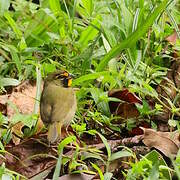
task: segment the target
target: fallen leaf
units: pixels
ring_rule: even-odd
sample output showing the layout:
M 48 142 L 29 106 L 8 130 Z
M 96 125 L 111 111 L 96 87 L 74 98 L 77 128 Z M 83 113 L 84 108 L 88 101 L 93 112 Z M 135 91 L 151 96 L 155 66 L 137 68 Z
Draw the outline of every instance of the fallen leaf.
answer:
M 5 115 L 7 115 L 10 121 L 16 113 L 16 111 L 14 107 L 13 109 L 11 104 L 13 104 L 17 108 L 19 113 L 26 115 L 32 114 L 33 112 L 35 102 L 36 92 L 36 84 L 31 82 L 27 80 L 28 81 L 25 81 L 18 86 L 14 88 L 13 89 L 11 94 L 5 95 L 0 96 L 0 110 L 2 106 L 3 109 L 4 107 L 4 111 Z M 16 135 L 12 135 L 12 139 L 15 145 L 18 145 L 20 142 L 20 138 L 17 137 L 23 137 L 22 129 L 24 126 L 25 125 L 21 122 L 19 122 L 12 127 L 12 133 Z M 44 125 L 43 124 L 42 120 L 39 118 L 37 123 L 37 127 L 36 134 L 38 134 L 42 129 Z
M 174 31 L 170 36 L 166 37 L 166 39 L 170 44 L 174 45 L 176 42 L 176 41 L 178 38 L 177 32 L 174 30 Z M 178 25 L 179 31 L 180 29 L 180 25 Z
M 3 115 L 7 115 L 7 104 L 8 96 L 6 95 L 1 95 L 0 98 L 0 111 Z
M 9 146 L 4 149 L 10 153 L 6 153 L 5 156 L 6 160 L 5 161 L 6 167 L 11 170 L 15 171 L 27 177 L 28 179 L 46 170 L 51 167 L 54 167 L 56 164 L 56 159 L 52 157 L 57 155 L 53 150 L 52 148 L 44 145 L 33 139 L 27 139 L 29 140 L 25 141 L 20 144 L 16 146 Z
M 142 101 L 134 94 L 128 91 L 128 89 L 121 90 L 117 89 L 116 89 L 109 91 L 108 94 L 109 97 L 113 97 L 119 99 L 124 102 L 116 102 L 110 101 L 109 104 L 110 109 L 111 113 L 119 116 L 126 119 L 131 118 L 137 117 L 139 116 L 139 112 L 136 107 L 135 104 L 137 103 L 142 104 Z
M 130 103 L 137 103 L 142 104 L 142 102 L 139 97 L 138 97 L 133 93 L 129 92 L 129 90 L 127 89 L 119 90 L 121 89 L 114 89 L 108 92 L 108 94 L 109 97 L 115 97 L 123 101 Z
M 150 128 L 151 127 L 150 123 L 144 122 L 140 122 L 139 126 L 138 124 L 137 127 L 132 128 L 132 130 L 127 133 L 132 136 L 141 135 L 144 133 L 142 129 L 140 128 L 142 127 L 146 128 Z
M 16 124 L 12 127 L 12 140 L 15 145 L 18 145 L 20 142 L 20 138 L 17 137 L 23 137 L 22 129 L 24 126 L 25 125 L 21 122 L 20 122 Z
M 148 128 L 144 128 L 141 127 L 142 130 L 143 128 L 144 133 L 143 139 L 143 143 L 147 146 L 151 148 L 153 147 L 157 149 L 162 152 L 162 153 L 168 157 L 171 157 L 176 155 L 179 149 L 180 145 L 179 137 L 179 133 L 178 131 L 172 132 L 164 132 L 156 131 L 152 129 Z
M 12 94 L 9 95 L 8 100 L 12 102 L 17 108 L 19 112 L 19 113 L 26 114 L 32 114 L 35 102 L 36 92 L 36 85 L 34 83 L 30 83 L 30 81 L 26 81 L 22 83 L 22 84 L 18 86 L 14 89 L 13 90 Z M 16 112 L 15 109 L 14 109 L 10 106 L 8 106 L 7 109 L 7 114 L 10 119 Z

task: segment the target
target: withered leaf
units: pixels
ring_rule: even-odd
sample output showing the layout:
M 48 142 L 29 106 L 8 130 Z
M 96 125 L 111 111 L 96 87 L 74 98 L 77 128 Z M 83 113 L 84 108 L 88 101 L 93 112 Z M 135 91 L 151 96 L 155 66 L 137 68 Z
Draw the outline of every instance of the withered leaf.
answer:
M 139 116 L 139 113 L 135 105 L 135 103 L 143 104 L 142 103 L 142 102 L 136 95 L 132 93 L 127 89 L 119 90 L 121 89 L 114 89 L 110 91 L 109 90 L 108 95 L 109 97 L 113 97 L 121 100 L 124 102 L 116 102 L 110 101 L 109 104 L 110 109 L 111 113 L 122 117 L 126 119 L 131 118 L 133 118 Z
M 147 146 L 151 148 L 153 147 L 157 149 L 162 152 L 162 153 L 168 157 L 171 157 L 177 154 L 178 151 L 180 146 L 179 136 L 179 132 L 164 132 L 156 131 L 152 129 L 148 128 L 144 128 L 140 127 L 142 128 L 144 132 L 143 143 Z

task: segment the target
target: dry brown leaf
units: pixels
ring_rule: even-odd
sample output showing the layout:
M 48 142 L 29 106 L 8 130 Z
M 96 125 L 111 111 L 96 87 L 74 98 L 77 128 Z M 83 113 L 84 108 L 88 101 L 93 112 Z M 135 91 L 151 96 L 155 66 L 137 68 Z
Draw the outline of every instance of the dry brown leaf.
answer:
M 43 122 L 42 122 L 41 118 L 38 118 L 37 127 L 36 134 L 35 132 L 36 135 L 39 134 L 44 126 Z
M 110 91 L 109 90 L 108 95 L 109 97 L 113 97 L 121 100 L 123 102 L 117 102 L 111 101 L 109 102 L 109 106 L 111 113 L 119 116 L 125 119 L 131 118 L 135 118 L 139 116 L 139 112 L 136 107 L 135 105 L 136 103 L 141 104 L 142 104 L 142 102 L 140 98 L 138 97 L 133 93 L 129 92 L 129 90 L 127 89 L 119 90 L 121 89 L 114 89 Z
M 27 177 L 28 179 L 42 172 L 50 167 L 54 167 L 56 164 L 56 159 L 52 158 L 52 156 L 57 156 L 57 155 L 53 150 L 51 147 L 45 146 L 37 141 L 33 139 L 28 139 L 30 140 L 25 141 L 20 144 L 16 146 L 12 146 L 6 147 L 6 151 L 10 152 L 5 154 L 6 161 L 5 159 L 6 167 L 9 169 L 17 172 Z
M 28 81 L 23 82 L 20 86 L 16 87 L 12 93 L 9 97 L 8 100 L 9 100 L 16 106 L 20 113 L 25 114 L 32 114 L 35 102 L 36 92 L 36 85 L 34 84 L 32 84 Z M 15 111 L 12 107 L 8 106 L 7 111 L 7 113 L 8 117 L 12 117 L 15 113 Z
M 8 96 L 6 95 L 1 95 L 0 98 L 0 111 L 3 115 L 7 115 L 7 104 Z
M 21 114 L 32 114 L 33 112 L 35 102 L 36 92 L 36 84 L 31 82 L 27 80 L 18 86 L 13 89 L 12 93 L 8 95 L 4 95 L 0 96 L 0 108 L 4 106 L 6 107 L 6 114 L 10 120 L 11 122 L 11 119 L 16 112 L 16 110 L 9 105 L 9 101 L 16 107 Z M 24 126 L 22 122 L 20 122 L 13 126 L 12 130 L 13 134 L 14 134 L 18 135 L 16 136 L 13 135 L 12 139 L 15 145 L 19 144 L 20 140 L 18 137 L 22 137 L 23 133 L 22 132 L 23 125 Z M 41 119 L 39 117 L 37 124 L 37 129 L 36 134 L 38 134 L 41 130 L 43 127 L 43 123 Z
M 23 135 L 22 131 L 21 131 L 24 126 L 25 125 L 21 122 L 20 122 L 16 124 L 12 127 L 12 132 L 13 132 L 12 136 L 12 140 L 15 145 L 18 145 L 20 142 L 20 138 L 17 137 L 22 137 Z M 18 136 L 15 136 L 16 135 Z
M 162 152 L 162 153 L 168 157 L 171 157 L 177 154 L 178 151 L 180 146 L 179 136 L 179 132 L 164 132 L 156 131 L 152 129 L 146 128 L 142 128 L 144 132 L 143 143 L 147 146 L 151 148 L 153 147 L 157 149 Z

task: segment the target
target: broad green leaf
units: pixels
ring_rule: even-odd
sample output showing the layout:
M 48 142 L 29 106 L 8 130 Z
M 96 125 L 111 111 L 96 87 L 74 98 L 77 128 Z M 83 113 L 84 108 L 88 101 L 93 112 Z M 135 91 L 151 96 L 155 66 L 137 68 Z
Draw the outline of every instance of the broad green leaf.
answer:
M 0 78 L 0 87 L 11 86 L 18 86 L 21 82 L 15 79 L 11 78 Z
M 83 151 L 81 158 L 83 160 L 90 158 L 92 158 L 100 160 L 105 163 L 103 159 L 100 155 L 96 153 L 84 152 Z
M 16 23 L 10 15 L 9 12 L 5 12 L 4 15 L 4 16 L 8 21 L 11 27 L 15 33 L 18 39 L 21 39 L 22 35 L 22 33 L 19 29 Z
M 158 167 L 159 163 L 158 161 L 156 162 L 152 165 L 152 169 L 150 171 L 148 179 L 151 180 L 151 179 L 155 180 L 159 180 L 159 165 Z
M 59 143 L 58 148 L 58 152 L 59 154 L 58 159 L 55 170 L 53 176 L 53 180 L 57 180 L 59 178 L 61 167 L 62 162 L 62 158 L 63 150 L 66 145 L 75 141 L 76 141 L 76 137 L 74 136 L 70 136 L 68 137 L 67 137 Z
M 171 13 L 167 7 L 166 11 L 175 29 L 179 40 L 180 38 L 180 31 L 178 25 L 178 23 L 177 23 L 173 14 L 173 12 Z
M 33 115 L 25 115 L 17 113 L 18 114 L 16 114 L 12 117 L 11 122 L 13 124 L 17 124 L 15 123 L 21 122 L 26 126 L 30 128 L 35 124 L 36 120 L 37 119 L 34 119 Z
M 96 20 L 93 20 L 85 30 L 81 33 L 80 38 L 78 42 L 78 43 L 82 49 L 86 48 L 88 44 L 88 43 L 90 40 L 94 40 L 97 35 L 99 31 L 96 29 L 101 27 L 100 26 L 101 17 L 100 15 L 96 15 L 98 16 L 94 19 Z
M 58 152 L 60 152 L 60 150 L 64 148 L 66 145 L 75 141 L 76 141 L 76 137 L 74 136 L 70 136 L 66 138 L 59 143 L 58 148 Z
M 21 41 L 19 43 L 19 47 L 20 51 L 22 51 L 27 48 L 27 47 L 24 37 L 21 37 Z
M 3 145 L 1 141 L 0 142 L 0 149 L 4 151 L 5 150 Z
M 139 16 L 140 9 L 138 8 L 137 8 L 133 21 L 132 32 L 134 32 L 137 28 Z
M 152 164 L 153 166 L 157 164 L 157 162 L 159 166 L 162 165 L 168 167 L 168 166 L 160 153 L 159 153 L 155 150 L 152 151 L 145 156 L 145 158 L 146 158 L 150 161 L 152 161 Z M 162 173 L 164 178 L 167 180 L 171 180 L 171 175 L 169 169 L 162 169 L 161 172 Z M 150 173 L 151 178 L 153 175 L 153 173 L 157 173 L 155 169 L 152 169 Z M 146 168 L 145 166 L 144 168 Z
M 90 91 L 94 100 L 97 105 L 98 110 L 102 112 L 104 115 L 109 116 L 110 116 L 110 112 L 108 102 L 108 98 L 107 93 L 105 93 L 101 90 L 97 88 L 91 88 Z
M 58 161 L 57 161 L 55 170 L 53 176 L 53 180 L 57 180 L 59 177 L 61 168 L 62 160 L 63 149 L 61 149 L 59 153 Z
M 111 180 L 113 176 L 114 175 L 110 172 L 106 172 L 104 175 L 104 180 Z
M 13 60 L 17 68 L 19 76 L 19 78 L 21 78 L 22 72 L 22 64 L 19 57 L 17 53 L 13 47 L 11 49 L 11 46 L 9 46 L 10 53 L 12 58 L 12 62 Z
M 144 0 L 139 0 L 139 7 L 142 8 L 144 7 Z
M 73 81 L 73 86 L 78 85 L 84 82 L 85 81 L 93 80 L 98 78 L 102 76 L 108 75 L 110 73 L 106 71 L 102 71 L 104 72 L 99 72 L 85 75 L 78 78 Z
M 119 54 L 123 50 L 131 47 L 146 33 L 149 28 L 153 23 L 154 21 L 158 16 L 166 7 L 169 1 L 168 0 L 164 0 L 161 4 L 159 4 L 157 8 L 147 17 L 145 23 L 129 36 L 123 41 L 119 44 L 111 49 L 105 56 L 101 61 L 98 66 L 97 65 L 96 71 L 102 71 L 107 65 L 110 60 Z
M 123 151 L 119 151 L 117 152 L 112 154 L 110 158 L 110 162 L 111 161 L 124 157 L 132 156 L 134 155 L 130 152 L 126 150 L 121 150 Z
M 0 0 L 0 16 L 2 16 L 3 15 L 5 11 L 7 11 L 10 5 L 10 0 Z
M 100 137 L 106 148 L 108 156 L 108 162 L 111 157 L 111 150 L 106 138 L 98 132 L 97 133 Z
M 91 162 L 92 167 L 97 170 L 100 177 L 100 180 L 104 180 L 104 177 L 102 171 L 96 164 L 92 163 Z
M 51 9 L 53 12 L 55 16 L 61 12 L 61 8 L 60 1 L 58 0 L 49 0 L 49 4 Z
M 131 13 L 124 4 L 122 1 L 120 5 L 122 13 L 122 14 L 124 21 L 123 20 L 125 27 L 127 36 L 128 35 L 132 32 L 132 30 L 133 18 Z
M 93 0 L 82 0 L 83 5 L 86 10 L 90 16 L 91 14 L 92 16 L 93 8 Z
M 51 41 L 51 37 L 49 36 L 47 32 L 53 33 L 57 33 L 59 31 L 57 19 L 56 18 L 51 10 L 47 8 L 43 9 L 39 9 L 37 13 L 34 16 L 37 18 L 30 20 L 25 32 L 25 39 L 28 46 L 32 47 L 39 46 L 45 43 L 49 43 Z

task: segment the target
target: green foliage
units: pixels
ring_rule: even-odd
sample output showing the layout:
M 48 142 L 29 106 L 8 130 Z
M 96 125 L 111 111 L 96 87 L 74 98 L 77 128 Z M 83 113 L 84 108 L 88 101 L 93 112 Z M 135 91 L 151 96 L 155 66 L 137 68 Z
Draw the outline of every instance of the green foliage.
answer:
M 177 155 L 175 160 L 172 160 L 173 165 L 175 170 L 175 173 L 179 179 L 180 177 L 180 151 L 178 151 Z
M 145 156 L 138 162 L 134 163 L 131 163 L 132 169 L 129 170 L 126 176 L 126 179 L 130 180 L 133 179 L 142 179 L 140 178 L 147 179 L 171 179 L 170 170 L 171 170 L 167 165 L 163 158 L 162 157 L 157 151 L 153 150 Z
M 0 167 L 0 177 L 2 180 L 6 179 L 11 180 L 16 180 L 14 179 L 18 180 L 23 179 L 27 179 L 27 178 L 19 174 L 14 171 L 12 171 L 6 168 L 4 162 Z
M 116 159 L 123 157 L 131 156 L 135 159 L 134 154 L 126 148 L 114 153 L 112 153 L 106 137 L 106 128 L 117 132 L 121 132 L 121 125 L 113 125 L 113 118 L 110 112 L 108 104 L 110 100 L 117 101 L 117 99 L 108 98 L 108 91 L 115 88 L 123 89 L 128 88 L 130 92 L 136 93 L 143 101 L 143 105 L 139 105 L 138 108 L 141 118 L 160 113 L 166 105 L 168 108 L 173 114 L 169 122 L 170 126 L 179 126 L 179 124 L 174 122 L 174 117 L 180 111 L 175 100 L 167 99 L 168 105 L 164 104 L 159 98 L 155 88 L 166 74 L 172 60 L 174 50 L 179 51 L 180 44 L 178 39 L 172 49 L 164 39 L 176 30 L 179 38 L 178 24 L 180 24 L 180 16 L 177 4 L 177 1 L 173 1 L 164 0 L 160 1 L 128 0 L 124 1 L 120 0 L 106 1 L 108 0 L 73 0 L 69 1 L 49 0 L 41 0 L 40 4 L 36 4 L 31 1 L 21 0 L 0 0 L 0 90 L 4 91 L 10 86 L 16 86 L 25 79 L 36 79 L 37 83 L 37 91 L 36 100 L 40 98 L 41 78 L 58 69 L 67 69 L 76 76 L 72 86 L 81 88 L 77 93 L 78 105 L 78 111 L 72 125 L 73 129 L 79 137 L 88 134 L 94 136 L 99 136 L 106 148 L 107 152 L 107 156 L 103 156 L 102 152 L 84 147 L 80 148 L 71 136 L 59 144 L 59 155 L 54 178 L 59 177 L 61 165 L 68 164 L 68 168 L 69 172 L 86 172 L 93 173 L 85 163 L 86 160 L 93 159 L 98 159 L 104 163 L 106 170 L 104 174 L 96 163 L 90 162 L 91 166 L 99 173 L 101 179 L 109 179 L 113 176 L 109 169 L 109 164 Z M 132 167 L 127 174 L 127 178 L 136 177 L 154 178 L 161 177 L 169 178 L 167 170 L 163 169 L 166 165 L 149 155 L 142 159 L 136 164 L 132 164 Z M 37 117 L 33 115 L 23 115 L 17 112 L 10 123 L 7 118 L 0 114 L 1 136 L 1 142 L 0 146 L 3 150 L 3 143 L 8 143 L 11 138 L 11 127 L 18 122 L 23 122 L 27 127 L 24 135 L 31 136 L 35 131 Z M 63 149 L 69 143 L 74 143 L 76 149 L 72 159 L 67 157 L 62 159 Z M 147 96 L 158 100 L 153 110 L 145 100 Z M 174 163 L 175 170 L 179 173 L 178 157 Z M 38 100 L 34 108 L 34 114 L 38 114 Z M 132 121 L 128 119 L 126 126 L 132 128 Z M 83 167 L 81 171 L 76 168 L 80 166 Z M 1 171 L 5 172 L 7 168 L 3 167 Z M 178 94 L 176 99 L 180 98 L 178 89 Z M 95 124 L 92 129 L 91 123 Z

